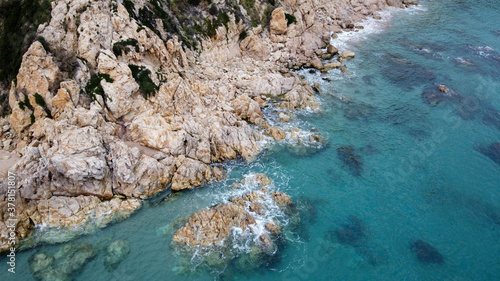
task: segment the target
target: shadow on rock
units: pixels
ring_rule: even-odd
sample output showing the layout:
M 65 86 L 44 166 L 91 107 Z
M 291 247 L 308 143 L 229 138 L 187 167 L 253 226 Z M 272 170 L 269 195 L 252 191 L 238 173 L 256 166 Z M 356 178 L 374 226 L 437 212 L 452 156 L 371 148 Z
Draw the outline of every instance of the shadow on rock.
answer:
M 441 264 L 445 263 L 445 261 L 443 257 L 436 248 L 432 246 L 428 243 L 424 241 L 420 240 L 415 240 L 417 241 L 410 243 L 410 248 L 420 262 L 424 264 Z

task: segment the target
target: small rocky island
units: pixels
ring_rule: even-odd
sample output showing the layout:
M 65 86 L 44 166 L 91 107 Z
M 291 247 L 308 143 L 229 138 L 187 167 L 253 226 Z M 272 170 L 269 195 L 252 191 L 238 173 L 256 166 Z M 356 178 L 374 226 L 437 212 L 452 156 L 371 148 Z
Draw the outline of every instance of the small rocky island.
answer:
M 279 191 L 268 191 L 272 182 L 266 175 L 258 174 L 253 176 L 258 184 L 259 189 L 239 196 L 230 198 L 228 202 L 217 204 L 207 209 L 201 210 L 189 218 L 185 225 L 176 231 L 173 237 L 174 246 L 180 247 L 191 256 L 193 251 L 197 251 L 199 255 L 204 257 L 204 262 L 209 266 L 225 267 L 229 263 L 234 262 L 240 266 L 242 270 L 250 270 L 279 257 L 279 250 L 285 243 L 284 236 L 287 231 L 296 230 L 300 222 L 300 215 L 297 208 L 288 195 Z

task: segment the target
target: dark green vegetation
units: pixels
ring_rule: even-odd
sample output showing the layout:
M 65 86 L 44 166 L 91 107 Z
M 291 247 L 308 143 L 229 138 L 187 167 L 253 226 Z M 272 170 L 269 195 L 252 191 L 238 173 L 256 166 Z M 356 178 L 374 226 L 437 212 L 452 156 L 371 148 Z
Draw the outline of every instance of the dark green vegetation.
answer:
M 31 124 L 32 124 L 35 122 L 34 109 L 29 100 L 28 95 L 25 95 L 24 101 L 19 101 L 18 104 L 21 109 L 21 110 L 25 110 L 27 108 L 32 111 L 31 116 L 30 114 Z
M 297 22 L 295 16 L 291 15 L 292 14 L 285 13 L 285 15 L 287 22 L 287 26 L 289 26 L 289 25 Z
M 155 94 L 159 87 L 155 84 L 151 78 L 150 79 L 151 72 L 150 70 L 142 66 L 133 65 L 129 65 L 130 70 L 131 69 L 133 77 L 139 85 L 142 93 L 145 99 L 146 99 L 150 96 Z
M 245 39 L 248 35 L 246 30 L 242 30 L 242 31 L 239 36 L 239 39 L 240 41 Z
M 130 48 L 128 46 L 134 47 L 136 52 L 139 52 L 139 48 L 138 41 L 135 39 L 132 38 L 118 42 L 116 42 L 113 46 L 113 52 L 117 57 L 121 55 L 125 52 L 125 54 L 129 52 L 130 52 Z
M 36 39 L 36 32 L 38 25 L 50 20 L 51 5 L 49 0 L 0 0 L 0 83 L 7 83 L 16 77 L 24 54 L 30 45 Z
M 177 35 L 181 42 L 188 48 L 196 50 L 202 39 L 208 37 L 214 37 L 217 33 L 217 29 L 222 26 L 228 27 L 231 17 L 234 16 L 236 22 L 242 22 L 249 26 L 258 26 L 260 23 L 264 28 L 268 26 L 271 16 L 272 11 L 276 6 L 276 1 L 272 0 L 264 1 L 257 3 L 253 0 L 233 0 L 225 1 L 224 4 L 216 4 L 211 1 L 193 0 L 149 0 L 144 7 L 137 10 L 133 0 L 125 0 L 124 5 L 128 11 L 131 17 L 135 19 L 140 25 L 148 27 L 165 41 L 170 39 L 172 35 Z M 246 31 L 240 34 L 240 41 L 247 36 Z M 203 17 L 203 11 L 208 11 L 208 17 Z M 242 12 L 241 6 L 243 6 L 247 13 Z M 157 25 L 157 19 L 161 22 Z
M 47 106 L 42 96 L 37 93 L 35 93 L 34 96 L 36 104 L 42 107 L 44 110 L 47 116 L 47 117 L 52 118 L 52 115 L 50 110 Z
M 105 107 L 108 108 L 106 101 L 110 98 L 105 95 L 105 94 L 103 89 L 101 85 L 101 81 L 104 79 L 107 82 L 111 83 L 114 81 L 108 74 L 104 74 L 98 73 L 100 74 L 94 74 L 91 78 L 87 85 L 85 87 L 85 93 L 89 96 L 92 101 L 96 101 L 97 100 L 97 96 L 101 96 Z

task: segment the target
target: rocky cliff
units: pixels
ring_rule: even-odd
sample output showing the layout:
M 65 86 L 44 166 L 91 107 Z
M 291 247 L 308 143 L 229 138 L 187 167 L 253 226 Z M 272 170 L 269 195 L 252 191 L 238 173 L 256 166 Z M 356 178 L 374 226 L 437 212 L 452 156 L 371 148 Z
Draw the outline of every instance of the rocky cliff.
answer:
M 224 176 L 224 170 L 213 164 L 240 157 L 249 161 L 261 151 L 260 141 L 267 137 L 282 140 L 288 133 L 268 123 L 260 108 L 270 104 L 287 111 L 299 109 L 319 109 L 313 89 L 290 70 L 302 67 L 314 67 L 325 70 L 322 59 L 329 59 L 337 52 L 333 46 L 328 46 L 332 33 L 355 28 L 353 23 L 391 5 L 401 7 L 415 1 L 383 0 L 315 0 L 264 1 L 256 0 L 229 1 L 87 0 L 56 0 L 51 2 L 51 20 L 38 26 L 36 39 L 23 56 L 15 81 L 11 83 L 7 99 L 11 114 L 2 120 L 3 148 L 17 154 L 21 159 L 8 170 L 16 176 L 15 236 L 17 240 L 25 238 L 38 226 L 77 229 L 89 224 L 101 226 L 126 217 L 141 205 L 141 200 L 167 188 L 177 191 L 199 186 Z M 0 197 L 0 251 L 8 248 L 6 242 L 11 232 L 8 228 L 7 181 L 3 180 Z M 316 142 L 321 138 L 313 137 L 307 141 Z

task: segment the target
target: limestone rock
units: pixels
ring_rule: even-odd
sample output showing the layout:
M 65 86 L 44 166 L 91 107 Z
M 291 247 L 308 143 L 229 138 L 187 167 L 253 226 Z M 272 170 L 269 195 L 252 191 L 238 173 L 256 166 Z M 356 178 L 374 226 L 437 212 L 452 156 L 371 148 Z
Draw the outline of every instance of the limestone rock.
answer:
M 271 34 L 281 35 L 282 34 L 286 33 L 287 29 L 287 21 L 285 16 L 285 12 L 283 7 L 280 7 L 272 11 L 270 25 Z
M 355 53 L 351 51 L 347 50 L 343 50 L 339 55 L 340 58 L 344 59 L 348 59 L 353 58 L 355 57 Z
M 327 49 L 327 53 L 332 54 L 334 55 L 338 53 L 338 49 L 334 46 L 330 44 L 328 44 Z
M 189 189 L 194 187 L 198 187 L 207 182 L 211 179 L 212 175 L 211 170 L 209 166 L 198 161 L 188 158 L 181 157 L 176 161 L 179 163 L 176 163 L 177 169 L 173 177 L 171 189 L 177 191 L 185 189 Z

